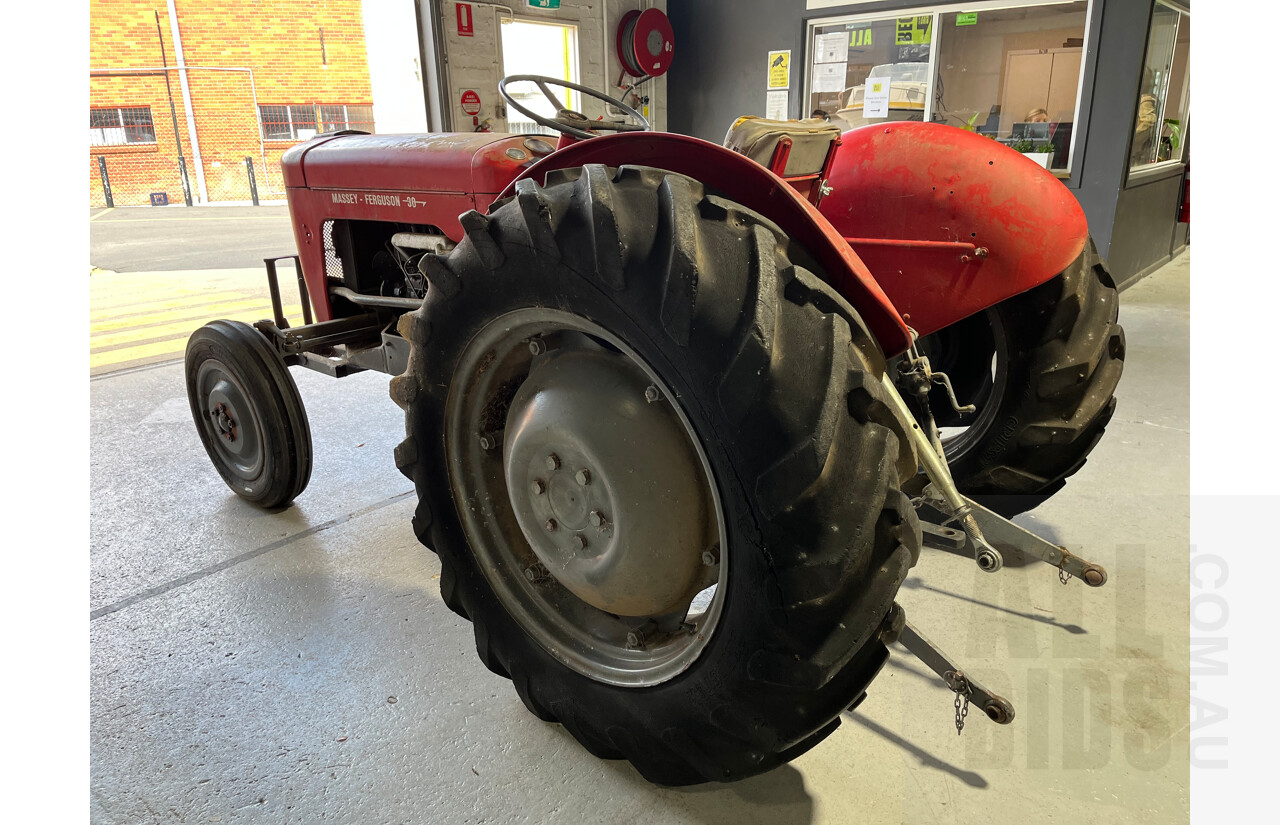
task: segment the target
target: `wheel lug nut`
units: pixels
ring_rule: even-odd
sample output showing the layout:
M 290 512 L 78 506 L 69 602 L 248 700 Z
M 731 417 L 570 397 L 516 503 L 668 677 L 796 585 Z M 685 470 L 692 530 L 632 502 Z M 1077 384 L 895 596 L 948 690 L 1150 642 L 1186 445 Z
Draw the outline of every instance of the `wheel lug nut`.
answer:
M 714 566 L 718 564 L 720 559 L 720 549 L 718 544 L 711 547 L 702 553 L 702 561 L 705 566 Z
M 553 518 L 546 520 L 544 525 L 545 529 L 549 532 L 553 532 L 558 529 L 558 525 L 557 521 Z
M 546 350 L 546 343 L 540 338 L 531 338 L 528 345 L 530 353 L 535 356 L 543 354 Z
M 661 400 L 663 396 L 661 391 L 655 384 L 651 384 L 646 389 L 644 395 L 647 402 L 652 403 Z
M 549 471 L 556 471 L 561 465 L 558 455 L 551 453 L 546 457 L 546 466 Z
M 579 470 L 575 476 L 577 483 L 581 486 L 587 486 L 591 480 L 591 474 L 589 470 L 585 468 Z
M 580 552 L 585 550 L 588 544 L 586 538 L 580 534 L 575 534 L 570 541 L 571 546 L 575 551 Z
M 480 434 L 479 439 L 479 445 L 483 451 L 491 451 L 497 448 L 499 441 L 498 434 L 489 432 Z
M 541 562 L 537 562 L 524 569 L 524 575 L 526 580 L 532 583 L 537 583 L 546 580 L 549 576 L 549 572 L 545 566 Z
M 646 646 L 647 639 L 651 638 L 657 630 L 657 624 L 651 620 L 626 634 L 626 647 L 629 649 L 640 649 Z
M 599 510 L 593 510 L 589 516 L 589 523 L 596 528 L 601 527 L 605 524 L 606 520 L 603 513 Z
M 531 485 L 531 492 L 535 495 L 542 495 L 546 489 L 545 483 L 540 479 L 535 479 Z

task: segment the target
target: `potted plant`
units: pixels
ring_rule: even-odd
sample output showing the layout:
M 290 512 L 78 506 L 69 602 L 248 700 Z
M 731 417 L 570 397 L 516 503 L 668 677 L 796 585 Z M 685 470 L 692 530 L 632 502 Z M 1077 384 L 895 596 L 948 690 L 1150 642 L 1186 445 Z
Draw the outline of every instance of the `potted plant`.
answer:
M 1012 148 L 1047 169 L 1053 154 L 1054 149 L 1051 143 L 1045 142 L 1036 143 L 1030 140 L 1022 140 L 1013 144 Z

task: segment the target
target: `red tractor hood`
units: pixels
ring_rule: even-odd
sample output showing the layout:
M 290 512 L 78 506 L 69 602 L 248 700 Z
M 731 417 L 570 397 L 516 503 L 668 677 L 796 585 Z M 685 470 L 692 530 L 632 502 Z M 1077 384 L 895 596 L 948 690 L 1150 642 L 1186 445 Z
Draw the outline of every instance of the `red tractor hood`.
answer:
M 312 140 L 294 147 L 285 153 L 281 161 L 286 186 L 293 188 L 382 191 L 442 192 L 466 194 L 496 194 L 537 158 L 525 144 L 527 137 L 498 133 L 446 133 L 422 135 L 338 135 Z

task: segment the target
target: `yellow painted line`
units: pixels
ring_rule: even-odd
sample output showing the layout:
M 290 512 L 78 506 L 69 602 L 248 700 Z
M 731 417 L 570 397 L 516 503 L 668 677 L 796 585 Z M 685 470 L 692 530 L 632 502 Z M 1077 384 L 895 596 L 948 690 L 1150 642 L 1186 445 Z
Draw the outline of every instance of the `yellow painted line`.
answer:
M 273 313 L 268 303 L 255 310 L 245 311 L 232 315 L 216 315 L 157 326 L 150 326 L 91 337 L 90 343 L 92 352 L 97 352 L 113 347 L 147 340 L 167 338 L 177 335 L 187 337 L 206 322 L 220 317 L 252 323 L 256 321 L 271 318 Z M 286 317 L 292 314 L 301 316 L 301 306 L 285 307 Z
M 102 217 L 102 216 L 110 214 L 112 210 L 109 208 L 97 214 L 90 217 L 90 222 L 95 221 Z
M 177 297 L 171 300 L 164 300 L 164 296 L 157 300 L 133 304 L 91 308 L 90 322 L 121 317 L 137 313 L 201 306 L 229 300 L 246 300 L 254 297 L 244 292 L 201 293 L 194 293 L 188 297 Z
M 180 355 L 184 353 L 189 335 L 184 335 L 175 338 L 100 352 L 90 352 L 89 365 L 91 370 L 102 367 L 164 356 Z
M 113 350 L 101 353 L 90 353 L 90 369 L 152 357 L 183 353 L 188 339 L 184 337 L 171 340 Z
M 219 317 L 219 314 L 245 310 L 256 307 L 266 307 L 267 317 L 271 316 L 270 304 L 260 299 L 243 300 L 187 307 L 182 309 L 137 314 L 113 320 L 105 320 L 90 325 L 90 335 L 122 329 L 187 319 Z

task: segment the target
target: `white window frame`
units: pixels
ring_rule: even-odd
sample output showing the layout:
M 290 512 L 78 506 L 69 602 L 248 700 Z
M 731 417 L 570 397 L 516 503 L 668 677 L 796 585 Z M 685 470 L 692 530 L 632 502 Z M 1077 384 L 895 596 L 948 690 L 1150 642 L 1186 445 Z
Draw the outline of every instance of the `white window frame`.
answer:
M 296 142 L 314 137 L 315 135 L 308 136 L 307 138 L 299 137 L 299 131 L 308 131 L 307 129 L 300 130 L 294 118 L 294 109 L 309 108 L 313 116 L 314 131 L 319 135 L 318 113 L 317 104 L 259 104 L 258 119 L 261 139 L 271 142 Z M 283 107 L 287 112 L 290 137 L 268 136 L 266 132 L 265 123 L 262 113 L 262 109 L 267 106 L 276 107 Z
M 373 122 L 372 104 L 336 104 L 316 103 L 315 107 L 317 116 L 316 121 L 317 129 L 322 129 L 326 121 L 323 117 L 323 110 L 327 108 L 340 108 L 342 112 L 342 123 L 335 131 L 352 129 L 349 109 L 353 107 L 365 108 L 369 109 L 369 119 L 358 121 L 358 123 Z M 319 134 L 325 134 L 329 133 L 320 130 Z
M 111 127 L 90 127 L 90 147 L 141 146 L 156 145 L 158 141 L 155 131 L 155 123 L 151 111 L 151 106 L 90 106 L 91 111 L 114 111 L 119 126 Z M 146 109 L 151 121 L 151 140 L 128 140 L 128 133 L 129 126 L 125 126 L 123 113 L 124 109 Z M 114 141 L 108 138 L 119 138 Z
M 502 76 L 507 76 L 501 29 L 503 23 L 514 23 L 556 27 L 570 30 L 571 42 L 568 50 L 570 82 L 583 85 L 581 77 L 581 63 L 579 53 L 581 46 L 581 21 L 570 18 L 538 18 L 517 14 L 502 14 L 499 19 L 498 44 L 498 56 L 504 59 L 501 69 Z M 552 90 L 566 107 L 580 112 L 584 101 L 574 99 L 583 97 L 575 90 L 552 86 Z M 533 123 L 534 132 L 555 135 L 554 131 Z M 511 118 L 509 114 L 504 118 L 509 121 L 513 119 L 520 123 L 529 123 L 522 114 L 516 112 L 517 117 Z
M 951 13 L 989 11 L 993 10 L 1069 4 L 1070 0 L 978 0 L 978 2 L 923 5 L 810 19 L 806 25 L 806 45 L 802 91 L 802 110 L 807 108 L 811 99 L 812 63 L 816 27 L 829 25 L 881 21 L 901 17 L 931 15 L 929 74 L 930 80 L 924 115 L 924 122 L 932 122 L 934 99 L 933 88 L 937 81 L 938 44 L 943 15 Z M 1095 45 L 1091 36 L 1095 0 L 1087 0 L 1081 67 L 1078 83 L 1072 133 L 1065 171 L 1054 171 L 1061 178 L 1069 179 L 1076 174 L 1075 162 L 1082 150 L 1082 141 L 1088 129 L 1079 129 L 1084 81 Z M 1167 5 L 1177 6 L 1165 0 L 1159 0 Z

